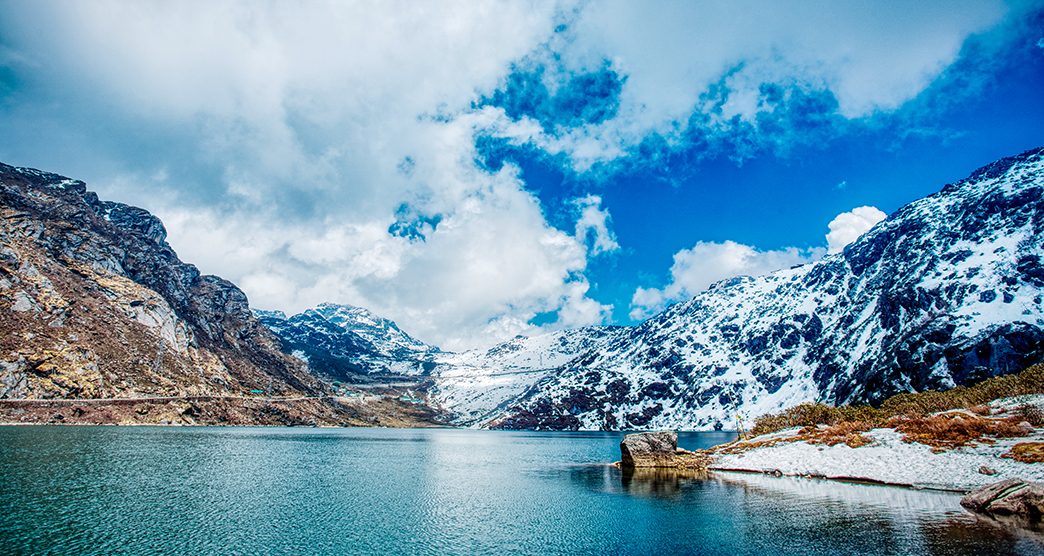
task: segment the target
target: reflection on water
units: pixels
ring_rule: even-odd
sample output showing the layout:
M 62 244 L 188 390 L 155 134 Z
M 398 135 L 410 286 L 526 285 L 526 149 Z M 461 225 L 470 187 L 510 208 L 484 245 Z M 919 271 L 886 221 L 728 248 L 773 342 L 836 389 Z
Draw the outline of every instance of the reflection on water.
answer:
M 718 556 L 793 554 L 1043 554 L 1040 538 L 963 512 L 952 494 L 755 475 L 712 473 L 708 478 L 654 470 L 627 472 L 603 463 L 618 458 L 620 433 L 528 433 L 452 430 L 58 427 L 0 427 L 0 554 L 133 554 L 696 554 Z M 683 446 L 697 448 L 730 440 L 726 433 L 682 435 Z
M 869 540 L 865 553 L 973 555 L 982 554 L 1044 554 L 1044 537 L 1037 532 L 969 513 L 959 506 L 960 494 L 802 478 L 727 472 L 702 473 L 690 470 L 656 469 L 621 469 L 611 465 L 588 465 L 571 467 L 569 474 L 572 481 L 594 491 L 641 498 L 650 498 L 680 506 L 703 506 L 706 510 L 731 512 L 732 533 L 754 544 L 758 539 L 775 538 L 791 544 L 792 548 L 804 545 L 814 552 L 831 545 L 830 536 L 848 537 L 852 542 L 839 550 L 846 552 Z
M 614 465 L 602 464 L 572 466 L 569 470 L 572 480 L 590 489 L 610 493 L 626 493 L 631 495 L 644 497 L 675 498 L 681 495 L 685 489 L 710 477 L 706 471 L 687 469 L 635 468 L 620 468 Z
M 669 497 L 679 495 L 685 486 L 699 480 L 704 480 L 708 478 L 707 470 L 679 469 L 632 469 L 621 469 L 621 484 L 624 490 L 633 495 L 646 496 Z

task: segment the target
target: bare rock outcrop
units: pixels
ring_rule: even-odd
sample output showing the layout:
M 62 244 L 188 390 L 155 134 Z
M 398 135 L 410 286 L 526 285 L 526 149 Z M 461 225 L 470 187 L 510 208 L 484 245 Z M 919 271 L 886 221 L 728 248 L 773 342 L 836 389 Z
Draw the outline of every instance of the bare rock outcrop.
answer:
M 1021 518 L 1032 523 L 1040 523 L 1044 514 L 1044 484 L 1013 478 L 989 484 L 973 491 L 962 498 L 961 505 L 973 511 L 993 516 Z
M 644 468 L 705 469 L 709 460 L 705 455 L 677 448 L 677 433 L 673 431 L 662 431 L 630 434 L 626 435 L 620 444 L 621 454 L 620 466 L 625 469 Z

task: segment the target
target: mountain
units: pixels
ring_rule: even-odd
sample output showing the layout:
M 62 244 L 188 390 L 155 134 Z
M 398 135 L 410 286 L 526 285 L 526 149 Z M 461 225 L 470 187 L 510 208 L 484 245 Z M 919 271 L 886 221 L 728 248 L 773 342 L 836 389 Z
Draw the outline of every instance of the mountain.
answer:
M 416 375 L 428 372 L 434 368 L 433 358 L 440 350 L 416 339 L 400 329 L 394 322 L 376 315 L 364 308 L 325 303 L 290 317 L 279 311 L 254 311 L 260 320 L 280 337 L 283 350 L 307 361 L 312 372 L 334 380 L 349 382 L 367 382 L 373 379 L 370 375 Z
M 0 395 L 2 419 L 22 421 L 92 419 L 96 422 L 219 422 L 283 424 L 305 423 L 356 424 L 371 423 L 376 416 L 368 407 L 349 407 L 323 397 L 329 389 L 298 359 L 281 352 L 279 339 L 251 314 L 246 295 L 229 281 L 200 273 L 195 266 L 181 262 L 166 240 L 166 231 L 160 220 L 143 209 L 100 199 L 81 182 L 51 173 L 0 164 Z M 401 423 L 394 402 L 380 401 L 382 416 Z M 38 401 L 94 399 L 83 405 Z
M 429 392 L 432 402 L 453 412 L 459 425 L 483 424 L 528 391 L 533 384 L 553 374 L 562 366 L 573 360 L 579 354 L 596 348 L 609 340 L 627 332 L 627 327 L 599 327 L 595 326 L 554 332 L 530 337 L 519 336 L 485 350 L 474 350 L 458 353 L 442 353 L 435 357 L 436 365 L 432 372 L 433 382 Z
M 539 429 L 732 428 L 737 415 L 750 418 L 802 402 L 875 403 L 898 392 L 954 388 L 994 375 L 1018 371 L 1044 359 L 1044 149 L 1038 149 L 992 163 L 933 195 L 903 207 L 839 253 L 815 262 L 757 277 L 740 277 L 719 282 L 686 302 L 678 304 L 623 334 L 615 334 L 530 384 L 526 392 L 483 424 L 490 427 Z

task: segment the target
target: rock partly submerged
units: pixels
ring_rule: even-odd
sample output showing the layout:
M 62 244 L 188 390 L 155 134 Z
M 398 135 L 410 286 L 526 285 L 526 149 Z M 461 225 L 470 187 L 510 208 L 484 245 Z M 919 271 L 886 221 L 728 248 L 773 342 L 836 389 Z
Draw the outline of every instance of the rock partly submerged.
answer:
M 667 469 L 690 470 L 706 470 L 709 460 L 705 454 L 681 449 L 677 447 L 677 433 L 673 431 L 661 431 L 630 434 L 626 435 L 620 444 L 621 454 L 620 467 L 626 469 Z
M 987 515 L 1007 518 L 1012 517 L 1039 524 L 1044 516 L 1044 484 L 1013 478 L 989 484 L 971 492 L 961 499 L 961 505 L 973 511 Z

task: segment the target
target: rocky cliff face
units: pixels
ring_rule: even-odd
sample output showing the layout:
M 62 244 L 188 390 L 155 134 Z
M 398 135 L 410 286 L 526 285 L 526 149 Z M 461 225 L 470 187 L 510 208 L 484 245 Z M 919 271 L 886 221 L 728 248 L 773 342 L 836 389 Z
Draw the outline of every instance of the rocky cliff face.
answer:
M 165 240 L 166 232 L 160 220 L 143 209 L 98 199 L 82 182 L 45 172 L 0 164 L 0 398 L 84 398 L 242 394 L 257 389 L 276 395 L 319 392 L 323 388 L 300 361 L 280 352 L 277 338 L 251 314 L 244 292 L 219 277 L 202 275 L 194 266 L 181 262 Z
M 732 428 L 738 415 L 748 418 L 806 401 L 837 403 L 874 403 L 898 392 L 948 388 L 1023 369 L 1044 359 L 1044 148 L 992 163 L 938 193 L 903 207 L 841 252 L 813 263 L 763 276 L 728 279 L 621 335 L 614 335 L 531 384 L 525 393 L 485 424 L 493 427 L 568 429 L 692 428 Z

